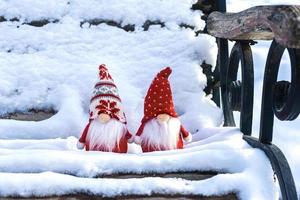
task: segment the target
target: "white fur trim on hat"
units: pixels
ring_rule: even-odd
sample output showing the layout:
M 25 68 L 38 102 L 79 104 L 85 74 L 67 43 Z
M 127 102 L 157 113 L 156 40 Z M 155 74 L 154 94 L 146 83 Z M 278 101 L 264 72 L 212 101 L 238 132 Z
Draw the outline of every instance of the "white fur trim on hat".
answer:
M 192 134 L 190 132 L 189 135 L 187 137 L 183 138 L 185 142 L 190 143 L 192 140 Z
M 135 143 L 140 145 L 142 141 L 141 137 L 139 136 L 134 136 L 134 141 Z
M 85 144 L 78 141 L 77 144 L 77 148 L 79 149 L 83 149 L 85 145 Z

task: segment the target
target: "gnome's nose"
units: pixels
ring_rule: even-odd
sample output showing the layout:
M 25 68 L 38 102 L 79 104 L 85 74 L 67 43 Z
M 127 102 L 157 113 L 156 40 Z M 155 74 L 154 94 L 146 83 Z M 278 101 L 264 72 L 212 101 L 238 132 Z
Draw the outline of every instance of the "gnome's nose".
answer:
M 111 118 L 110 115 L 103 113 L 101 113 L 98 117 L 100 122 L 104 124 L 108 122 Z
M 166 122 L 169 121 L 170 117 L 168 114 L 160 114 L 157 116 L 157 120 L 162 123 L 162 122 Z

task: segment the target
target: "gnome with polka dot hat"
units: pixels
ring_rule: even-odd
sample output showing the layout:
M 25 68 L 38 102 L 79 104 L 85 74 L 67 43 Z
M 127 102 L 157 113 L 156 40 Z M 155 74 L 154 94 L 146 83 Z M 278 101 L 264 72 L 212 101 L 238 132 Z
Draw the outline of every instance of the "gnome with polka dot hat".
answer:
M 183 140 L 189 143 L 192 139 L 192 135 L 184 129 L 180 121 L 175 110 L 173 101 L 171 88 L 169 83 L 168 78 L 172 71 L 169 66 L 158 73 L 152 82 L 145 98 L 144 103 L 144 116 L 141 122 L 141 125 L 138 130 L 134 139 L 135 143 L 140 144 L 142 148 L 143 152 L 160 151 L 164 150 L 181 149 L 183 148 Z
M 92 97 L 90 103 L 90 117 L 89 122 L 86 126 L 76 146 L 80 149 L 84 148 L 88 151 L 100 151 L 122 153 L 126 153 L 128 145 L 127 144 L 128 140 L 133 140 L 133 139 L 126 126 L 126 120 L 122 108 L 121 100 L 119 96 L 117 88 L 108 70 L 104 64 L 99 66 L 99 81 L 95 85 Z

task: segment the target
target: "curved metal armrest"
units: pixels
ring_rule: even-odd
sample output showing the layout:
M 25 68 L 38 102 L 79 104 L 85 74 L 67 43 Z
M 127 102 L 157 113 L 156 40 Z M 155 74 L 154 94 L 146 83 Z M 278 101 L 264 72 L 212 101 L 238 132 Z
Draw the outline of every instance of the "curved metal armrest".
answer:
M 207 23 L 207 29 L 210 34 L 215 37 L 233 40 L 270 40 L 275 39 L 280 44 L 285 47 L 292 48 L 300 48 L 300 5 L 277 5 L 275 6 L 258 6 L 247 9 L 238 13 L 227 13 L 213 12 L 208 16 Z

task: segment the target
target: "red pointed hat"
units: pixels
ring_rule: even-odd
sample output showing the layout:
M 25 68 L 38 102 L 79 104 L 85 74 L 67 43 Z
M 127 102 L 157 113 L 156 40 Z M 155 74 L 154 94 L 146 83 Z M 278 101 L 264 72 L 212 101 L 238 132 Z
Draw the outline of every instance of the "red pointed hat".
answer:
M 93 93 L 90 104 L 90 120 L 95 119 L 99 114 L 104 113 L 110 115 L 111 118 L 115 118 L 121 122 L 126 123 L 126 121 L 124 113 L 122 107 L 121 100 L 118 93 L 118 90 L 105 64 L 101 64 L 99 67 L 99 81 L 95 84 Z
M 167 114 L 173 117 L 177 117 L 177 113 L 176 113 L 173 101 L 171 88 L 170 85 L 168 78 L 172 71 L 170 67 L 166 67 L 166 68 L 160 71 L 156 76 L 152 82 L 148 90 L 144 103 L 144 116 L 142 120 L 142 124 L 143 123 L 153 118 L 157 117 L 157 115 L 162 114 Z

